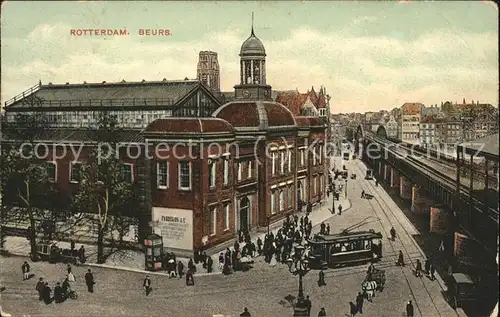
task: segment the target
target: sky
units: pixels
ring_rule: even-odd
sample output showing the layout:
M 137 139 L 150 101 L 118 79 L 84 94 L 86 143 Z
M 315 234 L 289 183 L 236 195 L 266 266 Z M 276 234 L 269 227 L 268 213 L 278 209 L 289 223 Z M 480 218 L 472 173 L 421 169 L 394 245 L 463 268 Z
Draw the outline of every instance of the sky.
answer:
M 447 101 L 477 100 L 498 106 L 498 7 L 492 2 L 475 1 L 417 2 L 377 2 L 373 1 L 351 2 L 310 1 L 252 2 L 168 2 L 124 2 L 118 1 L 96 2 L 35 2 L 2 2 L 1 19 L 1 104 L 39 82 L 66 83 L 130 81 L 195 78 L 199 50 L 217 51 L 221 73 L 221 90 L 230 92 L 239 80 L 239 51 L 242 43 L 250 34 L 253 11 L 255 32 L 266 48 L 267 83 L 277 90 L 297 89 L 301 92 L 324 85 L 331 98 L 332 113 L 375 111 L 399 107 L 405 102 L 420 102 L 431 105 Z M 71 36 L 71 29 L 125 29 L 129 34 L 122 36 Z M 139 29 L 169 29 L 171 36 L 139 36 Z

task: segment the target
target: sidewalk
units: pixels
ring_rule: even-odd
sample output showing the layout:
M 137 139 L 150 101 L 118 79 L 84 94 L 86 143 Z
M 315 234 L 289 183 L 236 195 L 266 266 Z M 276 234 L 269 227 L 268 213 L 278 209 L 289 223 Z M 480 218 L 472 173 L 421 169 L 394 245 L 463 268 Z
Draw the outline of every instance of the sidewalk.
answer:
M 79 264 L 81 265 L 114 269 L 151 274 L 165 275 L 163 271 L 157 272 L 144 271 L 145 259 L 144 253 L 140 251 L 128 250 L 117 250 L 110 255 L 104 264 L 97 264 L 97 249 L 96 245 L 81 244 L 77 242 L 76 246 L 77 250 L 82 245 L 85 247 L 87 260 L 85 264 Z M 13 255 L 28 257 L 30 250 L 29 242 L 25 237 L 5 236 L 4 250 Z M 314 228 L 334 215 L 329 210 L 332 205 L 332 195 L 320 205 L 316 205 L 309 216 Z M 212 252 L 206 252 L 213 258 L 213 272 L 209 274 L 222 274 L 218 267 L 218 259 L 219 251 L 214 247 Z M 341 199 L 335 202 L 336 207 L 343 205 L 343 212 L 351 208 L 351 204 L 350 199 Z M 268 231 L 266 229 L 263 233 L 258 231 L 252 234 L 252 240 L 255 244 L 259 236 L 263 241 Z M 281 227 L 284 220 L 280 220 L 270 225 L 270 232 L 276 233 Z M 196 276 L 209 275 L 203 267 L 201 263 L 196 264 L 197 270 Z M 221 245 L 217 249 L 225 250 L 228 247 L 233 250 L 234 239 Z M 70 242 L 61 241 L 57 243 L 60 248 L 70 248 Z M 182 261 L 187 268 L 188 258 L 177 257 L 177 261 Z M 305 215 L 305 211 L 297 214 L 299 217 Z M 110 249 L 105 248 L 105 252 Z

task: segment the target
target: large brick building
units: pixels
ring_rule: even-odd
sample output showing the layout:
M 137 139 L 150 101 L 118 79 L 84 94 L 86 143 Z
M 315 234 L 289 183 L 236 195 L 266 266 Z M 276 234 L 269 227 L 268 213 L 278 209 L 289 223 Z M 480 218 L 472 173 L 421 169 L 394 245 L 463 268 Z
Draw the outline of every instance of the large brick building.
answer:
M 137 183 L 140 188 L 141 205 L 135 213 L 141 233 L 152 231 L 163 236 L 165 247 L 171 250 L 191 252 L 196 249 L 209 247 L 235 237 L 238 230 L 265 226 L 296 211 L 298 199 L 315 204 L 323 198 L 327 179 L 325 153 L 326 123 L 321 118 L 296 116 L 284 106 L 272 100 L 271 86 L 266 83 L 265 48 L 252 29 L 251 35 L 243 44 L 240 51 L 241 69 L 240 83 L 235 86 L 233 101 L 220 106 L 208 117 L 182 117 L 164 116 L 147 118 L 150 123 L 143 130 L 133 129 L 121 131 L 123 173 L 129 181 Z M 84 145 L 84 149 L 77 159 L 70 153 L 60 159 L 47 156 L 49 180 L 70 196 L 78 186 L 78 168 L 84 161 L 89 148 L 93 146 L 90 129 L 61 128 L 48 131 L 38 137 L 40 141 L 62 144 Z M 153 89 L 160 99 L 153 106 L 155 111 L 161 111 L 161 91 L 182 90 L 182 96 L 169 103 L 168 107 L 183 114 L 183 101 L 193 99 L 193 103 L 186 106 L 195 113 L 201 107 L 208 110 L 218 102 L 202 83 L 153 83 L 151 88 L 142 88 L 143 93 Z M 134 100 L 134 90 L 139 94 L 141 83 L 134 85 L 124 83 L 110 86 L 104 83 L 100 86 L 75 87 L 79 95 L 82 89 L 95 89 L 107 94 L 120 95 L 125 94 Z M 56 88 L 64 92 L 68 99 L 72 99 L 71 85 Z M 52 87 L 41 87 L 46 96 L 53 98 Z M 21 110 L 25 104 L 21 98 L 15 101 Z M 133 103 L 134 111 L 141 111 L 137 105 Z M 76 105 L 80 101 L 74 100 L 71 104 Z M 113 111 L 121 111 L 125 105 Z M 11 107 L 11 112 L 15 112 L 16 107 Z

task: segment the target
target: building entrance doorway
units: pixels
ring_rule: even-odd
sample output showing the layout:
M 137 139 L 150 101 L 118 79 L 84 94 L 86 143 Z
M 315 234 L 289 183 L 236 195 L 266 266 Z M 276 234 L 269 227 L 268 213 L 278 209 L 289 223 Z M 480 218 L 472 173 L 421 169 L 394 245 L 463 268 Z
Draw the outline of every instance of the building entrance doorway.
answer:
M 243 231 L 249 231 L 249 221 L 250 203 L 249 199 L 247 197 L 243 197 L 240 201 L 239 214 L 239 224 L 240 228 L 239 229 Z

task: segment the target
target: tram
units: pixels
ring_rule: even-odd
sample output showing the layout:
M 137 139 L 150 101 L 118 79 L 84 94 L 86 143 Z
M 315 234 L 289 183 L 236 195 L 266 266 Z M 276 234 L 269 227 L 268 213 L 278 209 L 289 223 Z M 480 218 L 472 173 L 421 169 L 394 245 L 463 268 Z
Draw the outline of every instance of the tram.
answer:
M 382 234 L 373 230 L 350 232 L 345 229 L 342 233 L 331 235 L 317 235 L 312 239 L 307 241 L 310 247 L 309 260 L 311 267 L 317 269 L 325 269 L 339 266 L 359 263 L 374 262 L 378 261 L 382 256 Z

